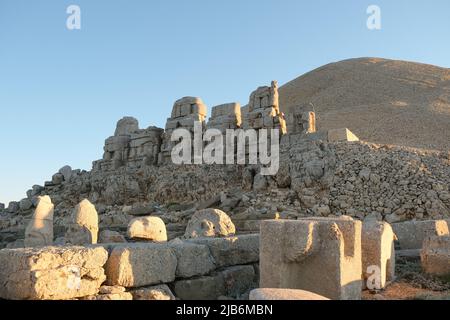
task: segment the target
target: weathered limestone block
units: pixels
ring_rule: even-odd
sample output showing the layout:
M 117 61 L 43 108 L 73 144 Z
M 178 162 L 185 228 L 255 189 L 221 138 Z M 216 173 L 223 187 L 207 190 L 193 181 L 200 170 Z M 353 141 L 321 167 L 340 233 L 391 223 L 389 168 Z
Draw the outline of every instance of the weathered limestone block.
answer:
M 363 278 L 369 289 L 381 290 L 385 287 L 388 281 L 393 281 L 395 278 L 395 250 L 394 239 L 395 237 L 391 226 L 385 222 L 378 222 L 374 220 L 363 223 L 362 240 L 362 258 Z M 373 269 L 378 267 L 378 270 Z
M 333 129 L 328 131 L 328 142 L 354 142 L 359 141 L 359 138 L 348 129 L 347 128 L 343 128 L 341 129 Z
M 283 220 L 263 221 L 261 225 L 261 258 L 260 262 L 261 282 L 260 287 L 267 288 L 299 289 L 313 292 L 337 300 L 361 299 L 362 282 L 361 277 L 362 272 L 361 241 L 361 222 L 345 217 L 341 218 L 314 218 L 302 219 L 297 221 Z
M 421 254 L 421 259 L 422 267 L 425 273 L 430 274 L 437 276 L 450 277 L 450 235 L 444 236 L 436 236 L 428 237 L 424 242 L 423 248 Z
M 228 129 L 235 129 L 240 128 L 242 123 L 241 112 L 241 108 L 239 103 L 228 103 L 230 104 L 225 104 L 213 107 L 212 110 L 212 114 L 207 124 L 207 128 L 209 129 L 213 128 L 221 130 L 224 133 Z
M 71 178 L 73 174 L 73 171 L 71 167 L 69 166 L 64 166 L 57 172 L 62 175 L 64 179 L 64 181 L 70 181 Z M 34 186 L 33 189 L 34 191 Z
M 259 261 L 259 243 L 260 239 L 259 234 L 253 234 L 249 235 L 242 235 L 224 238 L 201 238 L 188 240 L 187 242 L 192 243 L 207 245 L 213 257 L 217 268 L 254 263 Z
M 0 250 L 0 298 L 15 300 L 62 300 L 83 297 L 97 294 L 101 285 L 106 279 L 103 267 L 107 260 L 108 254 L 106 250 L 102 248 L 64 247 L 47 247 L 43 248 L 8 249 Z
M 428 221 L 410 221 L 392 224 L 392 227 L 397 238 L 401 249 L 404 250 L 418 249 L 422 249 L 423 245 L 425 239 L 432 236 L 441 236 L 450 234 L 448 224 L 443 220 L 432 220 Z
M 99 220 L 97 212 L 95 206 L 89 202 L 89 200 L 85 199 L 79 204 L 75 208 L 72 213 L 72 223 L 69 227 L 65 237 L 67 242 L 75 245 L 96 244 L 98 239 L 98 234 L 99 228 L 98 226 Z
M 130 221 L 127 232 L 129 237 L 135 239 L 143 239 L 158 242 L 167 242 L 167 232 L 166 227 L 164 222 L 161 218 L 157 217 L 143 217 L 141 218 L 137 218 Z
M 130 135 L 135 132 L 139 130 L 139 125 L 138 120 L 132 117 L 125 117 L 118 121 L 118 122 L 116 126 L 115 134 L 113 135 L 118 136 L 123 136 Z
M 14 201 L 10 201 L 7 210 L 8 213 L 16 213 L 20 210 L 20 206 L 19 202 Z
M 288 112 L 286 121 L 287 129 L 289 134 L 310 134 L 316 132 L 316 116 L 310 106 L 293 106 Z
M 207 209 L 196 212 L 189 222 L 185 234 L 185 238 L 213 237 L 224 237 L 234 235 L 236 231 L 233 223 L 228 215 L 224 212 L 220 210 L 216 209 Z
M 132 290 L 131 292 L 133 296 L 133 300 L 148 300 L 146 301 L 154 300 L 165 301 L 176 300 L 175 296 L 167 285 L 159 285 L 161 286 L 157 286 L 146 288 L 136 290 Z
M 117 285 L 129 288 L 134 288 L 155 285 L 163 283 L 171 283 L 175 278 L 177 263 L 177 259 L 173 249 L 165 244 L 147 243 L 149 244 L 141 244 L 129 245 L 126 247 L 118 246 L 113 249 L 105 268 L 106 272 L 108 285 Z
M 224 286 L 225 292 L 225 296 L 232 297 L 238 297 L 243 294 L 250 290 L 258 287 L 255 271 L 252 265 L 247 265 L 243 266 L 236 266 L 230 267 L 220 272 L 220 275 L 223 279 Z
M 100 295 L 90 296 L 84 298 L 81 300 L 96 301 L 129 301 L 133 300 L 133 297 L 131 293 L 127 292 L 123 292 L 121 293 L 101 294 Z
M 174 292 L 177 297 L 182 300 L 217 300 L 218 297 L 225 295 L 225 290 L 223 278 L 219 275 L 215 275 L 213 276 L 209 276 L 198 278 L 185 280 L 181 280 L 174 283 Z
M 277 300 L 286 301 L 292 300 L 305 301 L 316 301 L 329 300 L 329 299 L 317 294 L 310 292 L 302 290 L 286 289 L 256 289 L 250 292 L 250 301 L 273 301 Z
M 190 278 L 196 276 L 200 276 L 205 275 L 209 273 L 215 269 L 215 265 L 214 260 L 211 255 L 208 247 L 204 245 L 199 245 L 180 241 L 180 243 L 170 243 L 169 245 L 173 248 L 176 255 L 178 261 L 176 271 L 176 276 L 179 278 Z
M 47 246 L 53 244 L 53 239 L 54 235 L 53 228 L 53 224 L 54 206 L 49 196 L 38 197 L 37 205 L 35 211 L 29 224 L 26 229 L 24 243 L 26 247 Z
M 260 87 L 251 94 L 248 106 L 248 109 L 245 109 L 245 114 L 243 118 L 243 129 L 256 129 L 256 130 L 264 128 L 277 128 L 281 130 L 281 134 L 285 134 L 287 131 L 285 119 L 279 108 L 278 82 L 273 81 L 271 87 L 263 86 L 265 87 Z
M 119 232 L 109 230 L 105 230 L 101 232 L 99 236 L 99 243 L 126 243 L 127 241 L 124 236 L 119 233 Z
M 24 198 L 26 199 L 22 199 L 19 203 L 20 209 L 22 211 L 26 211 L 30 210 L 33 206 L 33 204 L 31 200 L 27 198 Z

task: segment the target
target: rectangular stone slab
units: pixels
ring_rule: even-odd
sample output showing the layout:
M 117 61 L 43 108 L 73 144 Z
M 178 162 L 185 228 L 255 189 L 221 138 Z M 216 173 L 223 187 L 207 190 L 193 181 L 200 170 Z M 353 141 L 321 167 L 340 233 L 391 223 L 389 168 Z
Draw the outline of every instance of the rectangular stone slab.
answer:
M 64 247 L 45 247 L 43 248 L 5 249 L 0 251 L 0 298 L 12 300 L 62 300 L 78 298 L 97 294 L 100 287 L 106 278 L 103 267 L 107 260 L 108 254 L 104 248 Z
M 173 249 L 166 244 L 156 244 L 150 243 L 148 244 L 139 244 L 123 246 L 118 246 L 114 248 L 107 262 L 106 267 L 107 283 L 112 286 L 117 285 L 129 288 L 141 287 L 165 283 L 169 283 L 175 280 L 175 276 L 177 267 L 177 258 Z
M 259 234 L 250 234 L 224 238 L 203 238 L 188 240 L 188 242 L 193 243 L 200 244 L 208 246 L 215 261 L 217 268 L 254 263 L 259 261 Z

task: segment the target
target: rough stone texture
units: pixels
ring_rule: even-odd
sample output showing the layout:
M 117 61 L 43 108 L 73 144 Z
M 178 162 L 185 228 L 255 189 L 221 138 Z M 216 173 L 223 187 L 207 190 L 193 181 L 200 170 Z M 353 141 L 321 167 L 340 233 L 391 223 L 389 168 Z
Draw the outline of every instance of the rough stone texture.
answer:
M 127 241 L 123 235 L 118 232 L 109 230 L 103 230 L 99 235 L 99 243 L 126 243 Z
M 143 239 L 158 242 L 167 242 L 167 232 L 166 227 L 164 222 L 161 218 L 157 217 L 143 217 L 131 220 L 129 224 L 127 233 L 129 238 L 138 239 Z
M 71 167 L 69 166 L 64 166 L 57 172 L 63 176 L 63 180 L 66 181 L 70 181 L 71 177 L 72 177 L 73 171 Z
M 195 213 L 191 220 L 190 220 L 186 229 L 185 236 L 187 238 L 212 237 L 224 237 L 234 235 L 236 231 L 233 223 L 228 215 L 224 212 L 220 210 L 216 209 L 204 209 L 206 210 L 201 210 Z
M 131 292 L 133 296 L 133 300 L 156 300 L 163 301 L 176 300 L 175 296 L 167 285 L 162 285 L 158 286 L 155 286 L 136 290 L 132 290 Z
M 425 238 L 432 236 L 438 236 L 449 235 L 449 228 L 445 220 L 430 220 L 428 221 L 409 221 L 398 223 L 391 224 L 397 238 L 401 249 L 405 250 L 412 249 L 422 249 Z
M 257 88 L 250 96 L 250 100 L 243 114 L 243 129 L 259 129 L 266 128 L 270 129 L 275 128 L 280 129 L 281 135 L 287 133 L 286 122 L 279 108 L 278 83 L 274 80 L 270 87 L 265 86 Z
M 373 289 L 381 290 L 385 287 L 388 281 L 393 281 L 395 278 L 395 250 L 394 239 L 395 237 L 391 226 L 388 223 L 371 220 L 373 221 L 364 222 L 362 232 L 362 264 L 364 280 L 365 285 L 369 279 L 372 280 L 370 287 Z M 374 276 L 373 266 L 378 267 L 380 272 L 380 277 L 372 279 Z
M 214 260 L 211 255 L 208 247 L 204 245 L 198 245 L 189 243 L 181 242 L 177 243 L 171 243 L 169 244 L 174 250 L 178 261 L 176 271 L 176 276 L 179 278 L 190 278 L 196 276 L 200 276 L 205 275 L 209 273 L 215 269 L 215 265 Z
M 300 289 L 314 292 L 336 300 L 360 299 L 362 287 L 361 277 L 362 273 L 361 240 L 361 222 L 346 217 L 341 218 L 312 218 L 295 221 L 287 220 L 265 221 L 261 223 L 261 253 L 260 266 L 261 280 L 260 287 L 267 288 Z
M 77 298 L 97 294 L 101 285 L 106 279 L 103 267 L 107 260 L 108 254 L 106 250 L 102 248 L 64 247 L 46 247 L 39 249 L 34 248 L 18 249 L 8 249 L 0 250 L 0 297 L 4 299 L 19 300 L 61 300 Z
M 450 276 L 450 236 L 436 236 L 428 237 L 424 242 L 423 248 L 421 253 L 421 257 L 422 267 L 425 272 L 432 275 L 448 277 Z
M 31 209 L 33 205 L 32 201 L 30 199 L 26 198 L 24 199 L 23 199 L 19 202 L 19 206 L 21 211 L 26 211 Z
M 288 134 L 310 134 L 316 132 L 316 118 L 314 110 L 311 110 L 312 106 L 308 105 L 306 106 L 297 106 L 293 107 L 287 115 L 286 119 L 287 129 Z
M 208 246 L 213 257 L 217 268 L 254 263 L 259 261 L 259 234 L 254 234 L 250 235 L 241 235 L 233 237 L 221 238 L 203 238 L 188 240 L 189 243 L 202 244 Z
M 97 301 L 128 301 L 133 300 L 133 297 L 131 293 L 125 292 L 120 293 L 102 294 L 94 296 L 89 296 L 82 299 L 82 300 Z
M 177 263 L 177 258 L 172 248 L 164 244 L 156 244 L 151 243 L 147 244 L 137 244 L 124 247 L 119 246 L 113 249 L 105 268 L 106 272 L 108 285 L 117 285 L 129 288 L 134 288 L 154 285 L 164 283 L 171 283 L 175 278 Z
M 28 247 L 47 246 L 53 244 L 53 239 L 54 235 L 53 228 L 54 206 L 49 196 L 38 197 L 37 206 L 33 215 L 30 222 L 27 227 L 25 233 L 24 245 Z
M 222 277 L 218 275 L 214 276 L 208 276 L 194 279 L 182 280 L 175 282 L 173 286 L 174 292 L 177 298 L 184 300 L 216 300 L 219 296 L 223 296 L 225 292 L 224 282 Z
M 96 244 L 98 240 L 99 222 L 98 214 L 94 205 L 89 202 L 89 200 L 85 199 L 74 208 L 72 215 L 72 223 L 69 227 L 65 237 L 67 242 L 76 245 L 92 244 Z
M 224 133 L 225 133 L 227 129 L 235 129 L 240 128 L 242 123 L 241 114 L 241 108 L 239 103 L 228 103 L 230 104 L 225 104 L 213 107 L 212 110 L 211 117 L 207 124 L 207 129 L 217 129 Z
M 194 131 L 194 126 L 195 122 L 201 123 L 202 132 L 206 127 L 207 108 L 200 97 L 184 97 L 184 98 L 177 100 L 174 104 L 172 111 L 171 118 L 167 119 L 165 130 L 163 136 L 159 163 L 166 163 L 170 161 L 171 153 L 172 149 L 176 143 L 176 142 L 171 141 L 171 137 L 174 130 L 179 129 L 185 129 L 193 133 Z
M 309 301 L 314 301 L 329 300 L 329 299 L 314 293 L 306 291 L 301 290 L 287 289 L 256 289 L 251 291 L 250 296 L 250 300 L 255 301 L 262 301 L 279 300 L 286 301 L 290 300 Z
M 219 273 L 223 279 L 225 291 L 225 295 L 229 297 L 238 297 L 242 294 L 250 290 L 258 287 L 255 271 L 252 265 L 247 265 L 243 266 L 234 266 L 226 269 Z

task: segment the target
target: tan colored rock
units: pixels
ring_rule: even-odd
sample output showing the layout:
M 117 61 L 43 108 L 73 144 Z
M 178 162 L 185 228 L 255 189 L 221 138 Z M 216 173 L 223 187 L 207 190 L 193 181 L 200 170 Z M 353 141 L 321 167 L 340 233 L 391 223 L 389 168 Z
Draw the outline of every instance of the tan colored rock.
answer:
M 161 286 L 157 286 L 135 290 L 131 291 L 134 300 L 157 300 L 161 301 L 176 300 L 176 299 L 169 287 L 166 285 L 159 285 Z
M 157 217 L 143 217 L 131 220 L 129 224 L 127 233 L 129 238 L 136 239 L 143 239 L 158 242 L 165 242 L 168 240 L 166 227 L 164 222 L 161 218 Z
M 99 226 L 98 228 L 99 218 L 95 207 L 89 200 L 85 199 L 81 203 L 77 205 L 73 211 L 71 219 L 72 219 L 72 224 L 70 225 L 66 234 L 66 241 L 74 245 L 96 244 L 98 240 L 98 236 Z
M 394 240 L 395 236 L 391 226 L 385 222 L 379 222 L 372 220 L 363 223 L 362 240 L 362 266 L 364 283 L 368 289 L 373 289 L 380 290 L 386 287 L 388 281 L 393 281 L 395 278 L 395 249 Z
M 53 224 L 54 206 L 49 196 L 42 196 L 38 198 L 36 209 L 29 224 L 26 229 L 25 234 L 25 238 L 24 243 L 26 247 L 31 247 L 46 246 L 53 244 L 54 231 L 53 233 Z
M 120 294 L 125 292 L 127 290 L 123 287 L 119 286 L 102 286 L 99 291 L 100 294 Z
M 106 279 L 103 267 L 107 260 L 108 254 L 104 248 L 64 247 L 46 247 L 42 248 L 8 249 L 0 250 L 0 298 L 12 300 L 61 300 L 78 298 L 97 294 L 101 285 Z
M 328 142 L 354 142 L 359 141 L 359 138 L 348 129 L 347 128 L 343 128 L 341 129 L 333 129 L 328 131 Z
M 102 294 L 94 296 L 90 296 L 82 299 L 82 300 L 99 301 L 128 301 L 133 300 L 133 297 L 131 293 L 125 292 L 121 292 L 123 293 L 106 294 Z
M 220 210 L 216 209 L 207 209 L 196 212 L 189 222 L 185 234 L 185 238 L 213 237 L 226 237 L 235 234 L 236 230 L 234 225 L 229 216 L 224 212 Z
M 448 225 L 446 221 L 442 220 L 432 220 L 428 221 L 409 221 L 398 223 L 391 224 L 397 238 L 401 249 L 403 250 L 422 249 L 424 241 L 429 237 L 436 236 L 442 236 L 450 234 Z
M 286 289 L 256 289 L 250 292 L 250 301 L 273 301 L 277 300 L 286 301 L 290 300 L 307 301 L 314 301 L 331 300 L 320 295 L 310 292 L 302 290 Z
M 450 276 L 450 236 L 435 236 L 427 238 L 424 242 L 423 248 L 421 253 L 421 257 L 422 267 L 425 273 L 437 276 Z
M 356 300 L 361 298 L 362 283 L 361 278 L 362 271 L 361 242 L 361 223 L 348 217 L 341 218 L 312 218 L 297 220 L 285 220 L 263 221 L 261 225 L 261 249 L 260 272 L 261 280 L 260 287 L 266 288 L 299 289 L 309 291 L 337 300 Z
M 107 277 L 107 284 L 113 286 L 117 285 L 129 288 L 136 288 L 155 285 L 163 283 L 169 283 L 174 280 L 177 266 L 177 258 L 172 248 L 165 244 L 151 243 L 136 244 L 125 247 L 119 246 L 113 249 L 105 268 Z

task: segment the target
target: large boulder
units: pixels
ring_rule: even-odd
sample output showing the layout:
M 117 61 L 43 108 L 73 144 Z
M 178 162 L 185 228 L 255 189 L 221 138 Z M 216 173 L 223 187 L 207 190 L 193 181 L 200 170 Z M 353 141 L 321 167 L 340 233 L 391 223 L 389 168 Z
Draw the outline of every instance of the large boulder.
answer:
M 47 246 L 53 244 L 53 239 L 54 235 L 53 228 L 53 224 L 54 206 L 49 196 L 38 196 L 37 206 L 31 220 L 28 225 L 26 229 L 25 234 L 24 245 L 28 247 Z
M 144 217 L 131 220 L 128 226 L 128 237 L 134 239 L 143 239 L 158 242 L 166 242 L 168 238 L 167 237 L 167 232 L 166 227 L 164 222 L 161 218 L 157 217 Z
M 291 289 L 256 289 L 250 292 L 250 301 L 271 301 L 279 300 L 286 301 L 290 300 L 307 301 L 314 301 L 329 300 L 329 299 L 317 294 L 308 291 Z
M 106 265 L 107 283 L 112 286 L 122 286 L 128 288 L 137 288 L 165 283 L 169 283 L 175 280 L 175 276 L 177 265 L 177 259 L 173 249 L 164 244 L 147 243 L 143 244 L 130 245 L 126 247 L 119 246 L 113 249 Z
M 166 285 L 158 285 L 160 286 L 156 286 L 130 291 L 133 296 L 133 300 L 157 300 L 161 301 L 176 300 L 176 299 L 169 287 Z
M 73 245 L 96 244 L 98 239 L 98 234 L 99 228 L 98 226 L 99 220 L 97 212 L 95 206 L 86 199 L 79 204 L 75 207 L 72 213 L 72 222 L 69 226 L 68 230 L 65 237 L 67 242 Z
M 46 247 L 42 248 L 8 249 L 0 250 L 0 298 L 11 300 L 62 300 L 78 298 L 97 294 L 101 285 L 106 279 L 103 267 L 107 260 L 108 254 L 104 248 L 64 247 Z
M 230 236 L 235 234 L 236 230 L 234 225 L 229 216 L 224 212 L 220 210 L 216 209 L 204 209 L 206 210 L 201 210 L 195 213 L 189 222 L 185 234 L 185 238 L 217 237 L 225 237 Z
M 69 181 L 71 179 L 73 172 L 72 168 L 69 166 L 64 166 L 57 172 L 62 175 L 64 181 Z M 61 177 L 58 178 L 58 179 L 59 180 Z
M 120 120 L 117 123 L 116 127 L 115 136 L 128 135 L 129 135 L 139 130 L 139 125 L 138 120 L 132 117 L 125 117 Z

